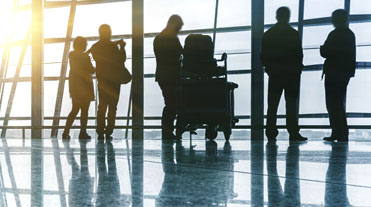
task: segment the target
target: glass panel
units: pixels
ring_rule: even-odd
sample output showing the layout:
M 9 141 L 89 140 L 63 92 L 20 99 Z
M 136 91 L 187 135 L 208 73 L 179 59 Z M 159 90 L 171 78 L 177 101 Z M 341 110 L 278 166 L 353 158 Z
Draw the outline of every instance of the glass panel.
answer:
M 324 81 L 321 81 L 321 77 L 322 71 L 310 71 L 306 72 L 303 72 L 301 78 L 300 104 L 300 108 L 299 112 L 300 114 L 327 113 L 325 102 L 325 100 Z M 310 119 L 315 122 L 316 122 L 316 119 Z
M 162 114 L 162 110 L 164 106 L 164 103 L 161 90 L 154 78 L 145 78 L 144 83 L 144 98 L 145 96 L 144 112 L 145 116 L 161 116 Z
M 100 25 L 105 24 L 109 24 L 111 27 L 113 35 L 124 34 L 131 34 L 132 24 L 131 1 L 125 1 L 127 2 L 109 3 L 104 4 L 82 5 L 78 5 L 76 11 L 75 21 L 73 33 L 73 37 L 80 36 L 98 36 L 98 30 Z
M 158 32 L 162 31 L 165 27 L 167 23 L 169 17 L 174 14 L 177 14 L 181 16 L 184 22 L 183 30 L 200 29 L 209 28 L 213 28 L 215 12 L 215 0 L 204 0 L 202 1 L 196 0 L 178 1 L 172 0 L 144 0 L 144 30 L 146 33 L 151 32 Z
M 64 48 L 64 43 L 58 43 L 56 44 L 45 44 L 44 47 L 44 63 L 61 63 L 62 61 L 63 54 Z
M 304 52 L 303 50 L 304 56 L 304 65 L 323 64 L 324 60 L 320 55 L 319 48 L 319 46 L 323 45 L 329 33 L 333 30 L 333 26 L 327 25 L 326 26 L 322 26 L 304 27 L 303 32 L 303 44 Z
M 251 113 L 251 103 L 250 99 L 251 95 L 251 75 L 249 74 L 240 74 L 238 75 L 229 75 L 228 77 L 228 81 L 233 82 L 239 85 L 240 86 L 236 89 L 235 90 L 235 114 L 238 115 L 250 115 Z
M 251 32 L 249 31 L 244 32 L 221 33 L 218 33 L 216 37 L 215 52 L 215 53 L 230 52 L 250 52 L 251 48 Z
M 371 41 L 370 36 L 371 38 L 371 33 L 370 26 L 371 28 L 371 23 L 367 22 L 368 23 L 358 23 L 350 24 L 350 26 L 351 30 L 355 33 L 357 45 L 362 44 L 366 44 L 370 45 Z
M 350 11 L 351 14 L 371 14 L 371 3 L 370 1 L 358 0 L 351 0 Z
M 333 11 L 340 8 L 340 9 L 344 8 L 344 0 L 333 0 L 329 1 L 317 0 L 305 0 L 304 19 L 316 18 L 325 17 L 330 17 Z
M 54 112 L 57 94 L 58 88 L 58 81 L 44 81 L 44 116 L 48 117 L 49 116 L 53 117 L 54 116 Z M 69 107 L 64 105 L 63 105 L 63 107 Z
M 367 69 L 369 70 L 357 70 L 356 73 L 355 77 L 351 79 L 351 80 L 348 87 L 347 98 L 347 111 L 350 112 L 360 112 L 371 113 L 370 104 L 371 106 L 371 99 L 369 95 L 368 95 L 371 90 L 370 80 L 371 72 L 370 68 Z
M 250 53 L 246 54 L 236 54 L 230 53 L 232 54 L 228 54 L 228 60 L 227 58 L 228 64 L 228 70 L 250 70 L 251 68 L 251 55 Z M 220 55 L 217 55 L 216 58 L 220 59 Z
M 242 26 L 252 25 L 251 24 L 251 0 L 219 0 L 219 5 L 217 28 L 223 27 Z
M 366 46 L 364 47 L 357 47 L 357 61 L 371 61 L 370 50 L 371 52 L 371 46 Z
M 4 117 L 6 112 L 8 102 L 11 88 L 12 87 L 12 83 L 6 82 L 3 87 L 4 87 L 2 93 L 0 97 L 1 97 L 0 115 L 2 117 Z
M 68 24 L 68 20 L 70 12 L 70 7 L 60 7 L 62 8 L 45 9 L 44 12 L 44 36 L 45 38 L 58 37 L 66 37 L 67 30 Z
M 31 11 L 27 10 L 29 11 L 18 11 L 16 15 L 16 18 L 14 26 L 13 26 L 14 31 L 12 35 L 14 40 L 21 40 L 25 39 L 28 33 L 29 27 L 30 29 L 31 19 Z M 10 30 L 9 31 L 13 30 L 11 29 L 12 27 L 4 27 L 6 28 L 10 28 Z
M 17 85 L 16 92 L 14 98 L 11 112 L 10 116 L 31 116 L 31 83 L 29 82 L 18 82 Z
M 328 35 L 334 28 L 334 27 L 330 25 L 325 25 L 327 26 L 318 26 L 304 27 L 303 30 L 303 47 L 305 48 L 307 47 L 318 46 L 322 45 L 325 41 Z

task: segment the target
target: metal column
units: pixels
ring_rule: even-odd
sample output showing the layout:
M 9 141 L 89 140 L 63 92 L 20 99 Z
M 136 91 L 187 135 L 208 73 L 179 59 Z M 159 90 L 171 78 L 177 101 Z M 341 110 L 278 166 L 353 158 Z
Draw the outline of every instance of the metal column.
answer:
M 133 118 L 132 122 L 133 124 L 132 139 L 143 139 L 143 126 L 144 122 L 143 120 L 144 116 L 143 112 L 144 104 L 144 58 L 144 29 L 143 22 L 144 24 L 143 11 L 143 0 L 136 0 L 132 2 L 132 64 L 132 104 L 133 108 L 132 113 Z
M 303 29 L 304 23 L 303 25 L 304 19 L 304 8 L 305 0 L 299 0 L 299 4 L 298 21 L 298 31 L 301 39 L 302 41 L 303 35 Z
M 251 76 L 251 129 L 251 139 L 260 140 L 264 138 L 263 127 L 264 129 L 264 72 L 262 64 L 260 58 L 261 47 L 261 43 L 262 37 L 264 33 L 264 0 L 252 0 L 252 6 L 251 10 L 252 14 L 251 40 L 251 69 L 252 67 Z
M 76 0 L 71 1 L 70 13 L 68 23 L 64 49 L 62 60 L 61 70 L 60 74 L 60 78 L 59 82 L 57 95 L 55 109 L 54 114 L 53 125 L 57 128 L 53 128 L 51 132 L 51 136 L 53 137 L 57 137 L 58 133 L 58 129 L 60 118 L 60 113 L 61 113 L 63 97 L 64 93 L 68 61 L 68 55 L 71 47 L 72 37 L 73 28 L 76 10 Z
M 299 4 L 298 19 L 298 30 L 300 37 L 301 43 L 303 43 L 303 36 L 304 18 L 304 8 L 305 0 L 299 0 Z M 296 117 L 299 124 L 300 105 L 301 83 L 301 78 L 300 80 L 299 89 L 299 93 L 297 101 L 297 117 Z
M 345 0 L 344 4 L 344 8 L 347 12 L 349 17 L 350 15 L 350 0 Z M 349 20 L 347 23 L 348 27 L 349 25 Z
M 31 103 L 31 123 L 32 127 L 39 127 L 43 125 L 43 16 L 44 0 L 32 0 L 32 22 L 31 26 L 32 32 L 32 66 L 31 89 L 31 96 L 32 94 Z M 38 128 L 32 128 L 32 138 L 42 138 L 42 129 Z

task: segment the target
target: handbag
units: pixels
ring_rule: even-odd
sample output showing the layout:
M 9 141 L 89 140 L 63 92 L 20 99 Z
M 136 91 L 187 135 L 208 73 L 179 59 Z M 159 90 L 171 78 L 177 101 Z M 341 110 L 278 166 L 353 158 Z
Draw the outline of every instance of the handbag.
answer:
M 132 80 L 132 76 L 129 71 L 126 67 L 124 63 L 123 65 L 119 71 L 119 83 L 122 84 L 127 84 Z

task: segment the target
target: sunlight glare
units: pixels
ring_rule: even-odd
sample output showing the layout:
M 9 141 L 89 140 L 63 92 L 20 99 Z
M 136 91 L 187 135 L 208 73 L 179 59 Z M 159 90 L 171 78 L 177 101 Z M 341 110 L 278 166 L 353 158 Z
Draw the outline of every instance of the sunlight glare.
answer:
M 15 9 L 13 6 L 13 0 L 6 0 L 4 1 L 0 1 L 0 30 L 1 28 L 0 37 L 0 45 L 8 44 L 15 40 L 21 40 L 25 39 L 29 29 L 31 21 L 31 10 L 25 10 Z

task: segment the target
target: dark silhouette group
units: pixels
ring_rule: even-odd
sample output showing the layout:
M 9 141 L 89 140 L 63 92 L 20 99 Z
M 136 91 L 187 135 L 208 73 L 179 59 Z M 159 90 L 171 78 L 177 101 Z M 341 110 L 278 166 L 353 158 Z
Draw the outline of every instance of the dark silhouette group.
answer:
M 70 63 L 70 77 L 69 81 L 70 95 L 72 99 L 72 110 L 68 116 L 65 129 L 61 137 L 69 140 L 69 131 L 78 112 L 81 108 L 81 129 L 79 138 L 84 139 L 88 139 L 92 138 L 86 132 L 86 128 L 88 116 L 89 103 L 94 100 L 94 89 L 92 75 L 95 71 L 98 83 L 98 93 L 99 101 L 97 117 L 97 127 L 96 131 L 98 135 L 98 139 L 103 140 L 105 136 L 107 140 L 111 140 L 113 131 L 115 127 L 116 112 L 120 94 L 120 88 L 123 81 L 127 77 L 122 77 L 122 72 L 126 58 L 125 43 L 122 39 L 115 42 L 111 41 L 112 32 L 109 25 L 104 24 L 99 27 L 100 40 L 96 43 L 86 52 L 87 42 L 85 38 L 81 37 L 76 38 L 73 45 L 74 49 L 69 55 Z M 96 64 L 96 68 L 93 67 L 90 60 L 89 53 L 91 53 Z M 107 122 L 106 126 L 106 115 L 108 109 Z
M 289 25 L 290 11 L 288 7 L 282 7 L 277 10 L 277 24 L 270 28 L 264 35 L 262 41 L 262 45 L 261 60 L 269 77 L 268 90 L 268 105 L 266 131 L 266 135 L 269 141 L 275 141 L 278 134 L 276 122 L 277 120 L 277 110 L 282 93 L 284 90 L 286 103 L 286 123 L 288 131 L 290 135 L 289 139 L 296 141 L 305 141 L 308 139 L 300 135 L 298 123 L 299 94 L 301 73 L 304 67 L 303 62 L 302 44 L 300 38 L 299 33 Z M 332 22 L 335 28 L 329 35 L 323 46 L 321 46 L 320 51 L 322 57 L 326 58 L 323 70 L 323 75 L 325 80 L 326 105 L 329 115 L 330 124 L 332 131 L 331 137 L 324 137 L 324 141 L 348 141 L 348 129 L 346 117 L 346 94 L 347 88 L 350 78 L 354 76 L 356 63 L 355 52 L 356 54 L 355 36 L 348 26 L 348 15 L 346 11 L 342 9 L 338 9 L 332 13 Z
M 86 139 L 91 138 L 86 132 L 88 113 L 90 102 L 94 100 L 94 89 L 92 75 L 95 71 L 97 77 L 99 102 L 97 118 L 97 129 L 98 139 L 112 139 L 112 134 L 115 127 L 116 112 L 120 94 L 120 87 L 122 83 L 121 71 L 126 60 L 125 43 L 122 39 L 114 43 L 111 39 L 111 30 L 109 25 L 100 25 L 99 32 L 100 40 L 96 43 L 86 52 L 87 42 L 84 37 L 77 37 L 74 41 L 73 46 L 74 50 L 69 55 L 71 69 L 69 78 L 70 94 L 72 101 L 72 110 L 68 117 L 62 137 L 66 139 L 70 138 L 69 131 L 77 114 L 81 109 L 81 129 L 79 138 Z M 277 23 L 264 33 L 262 40 L 261 61 L 269 77 L 268 90 L 268 104 L 266 128 L 266 135 L 269 141 L 275 141 L 278 134 L 277 125 L 277 110 L 283 91 L 286 99 L 286 123 L 290 141 L 304 141 L 308 140 L 299 133 L 300 129 L 298 123 L 299 101 L 301 74 L 304 67 L 303 62 L 303 51 L 301 38 L 298 31 L 291 27 L 289 23 L 290 17 L 290 10 L 286 7 L 280 7 L 276 13 Z M 346 117 L 346 96 L 347 86 L 351 77 L 355 74 L 356 53 L 355 36 L 348 26 L 348 13 L 341 8 L 332 13 L 332 22 L 335 28 L 329 35 L 324 44 L 320 49 L 321 56 L 326 58 L 322 75 L 325 79 L 326 105 L 328 112 L 332 133 L 330 137 L 324 137 L 325 141 L 348 141 L 348 129 Z M 162 138 L 173 140 L 182 138 L 184 128 L 178 116 L 180 77 L 182 62 L 183 48 L 179 40 L 178 35 L 184 23 L 180 15 L 173 15 L 169 18 L 166 28 L 156 36 L 153 43 L 156 60 L 156 79 L 161 89 L 165 104 L 162 115 Z M 96 69 L 94 69 L 89 56 L 90 52 L 96 63 Z M 174 135 L 174 123 L 177 119 L 176 130 Z M 108 109 L 107 124 L 106 123 L 106 114 Z

